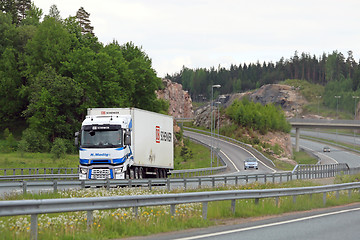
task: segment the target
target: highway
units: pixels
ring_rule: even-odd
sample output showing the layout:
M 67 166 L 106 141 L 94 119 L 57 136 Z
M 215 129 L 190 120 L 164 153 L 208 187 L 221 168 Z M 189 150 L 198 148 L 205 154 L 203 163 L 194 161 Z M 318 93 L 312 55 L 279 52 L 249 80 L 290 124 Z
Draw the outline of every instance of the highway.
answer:
M 259 220 L 253 219 L 244 220 L 239 224 L 225 225 L 201 229 L 192 230 L 168 234 L 164 234 L 147 237 L 136 238 L 136 239 L 159 240 L 169 239 L 180 240 L 210 239 L 223 240 L 239 240 L 237 239 L 256 240 L 262 239 L 271 240 L 317 240 L 324 239 L 328 240 L 351 239 L 359 239 L 360 231 L 359 225 L 360 223 L 360 203 L 318 210 L 295 213 L 285 214 L 281 216 L 263 218 Z
M 214 147 L 217 147 L 217 141 L 219 141 L 220 154 L 221 154 L 223 158 L 227 163 L 229 168 L 228 172 L 233 173 L 241 173 L 242 175 L 247 174 L 253 174 L 256 172 L 257 174 L 266 173 L 272 173 L 277 171 L 271 167 L 264 164 L 263 162 L 259 161 L 259 169 L 257 170 L 249 169 L 251 170 L 244 170 L 244 161 L 246 158 L 253 157 L 253 155 L 245 149 L 235 144 L 226 141 L 221 139 L 215 139 Z M 184 131 L 184 136 L 191 137 L 205 144 L 210 145 L 211 143 L 211 137 L 207 135 L 197 133 L 189 131 Z
M 327 133 L 323 132 L 300 129 L 300 135 L 302 135 L 314 137 L 331 140 L 349 144 L 360 144 L 360 138 L 357 136 L 354 137 L 353 135 L 344 135 L 340 134 L 336 135 L 336 133 Z

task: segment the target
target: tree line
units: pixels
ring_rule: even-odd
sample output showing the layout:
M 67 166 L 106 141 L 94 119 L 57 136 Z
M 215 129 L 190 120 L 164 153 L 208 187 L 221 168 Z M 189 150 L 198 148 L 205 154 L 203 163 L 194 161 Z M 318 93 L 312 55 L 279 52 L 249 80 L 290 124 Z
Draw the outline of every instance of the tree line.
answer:
M 72 139 L 75 131 L 79 129 L 87 108 L 92 107 L 134 107 L 159 112 L 167 112 L 168 105 L 165 101 L 157 99 L 155 91 L 162 88 L 162 83 L 152 66 L 152 62 L 148 55 L 139 47 L 130 42 L 121 45 L 116 41 L 106 45 L 102 44 L 95 35 L 89 18 L 90 14 L 86 12 L 84 8 L 80 8 L 75 16 L 62 19 L 56 5 L 52 5 L 48 14 L 43 16 L 42 10 L 38 8 L 29 0 L 1 0 L 0 5 L 0 131 L 8 128 L 12 130 L 24 125 L 26 129 L 23 133 L 23 149 L 30 151 L 48 151 L 52 142 L 56 139 Z
M 311 83 L 318 84 L 325 86 L 330 82 L 334 85 L 343 85 L 346 81 L 346 91 L 355 92 L 360 88 L 360 65 L 355 61 L 352 51 L 348 51 L 346 58 L 342 53 L 337 51 L 327 54 L 324 53 L 318 57 L 305 53 L 300 54 L 296 51 L 290 59 L 284 59 L 283 57 L 275 63 L 271 62 L 261 62 L 247 64 L 231 65 L 229 69 L 222 67 L 206 69 L 207 68 L 191 69 L 184 66 L 180 72 L 175 74 L 165 76 L 168 78 L 183 85 L 184 89 L 188 90 L 193 100 L 200 101 L 203 99 L 210 99 L 211 95 L 211 86 L 214 84 L 220 84 L 221 88 L 215 89 L 217 94 L 225 94 L 245 91 L 258 88 L 266 84 L 272 84 L 289 79 L 296 79 L 305 80 Z M 334 105 L 333 95 L 332 98 L 324 102 L 326 104 Z

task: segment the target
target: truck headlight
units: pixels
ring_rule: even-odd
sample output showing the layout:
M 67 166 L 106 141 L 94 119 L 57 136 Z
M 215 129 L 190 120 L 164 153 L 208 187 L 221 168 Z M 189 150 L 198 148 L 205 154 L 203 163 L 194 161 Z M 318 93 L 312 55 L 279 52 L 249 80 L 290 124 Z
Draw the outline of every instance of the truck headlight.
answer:
M 80 173 L 83 174 L 87 174 L 87 169 L 81 168 L 80 169 Z
M 115 168 L 114 170 L 115 174 L 123 173 L 122 172 L 122 168 Z

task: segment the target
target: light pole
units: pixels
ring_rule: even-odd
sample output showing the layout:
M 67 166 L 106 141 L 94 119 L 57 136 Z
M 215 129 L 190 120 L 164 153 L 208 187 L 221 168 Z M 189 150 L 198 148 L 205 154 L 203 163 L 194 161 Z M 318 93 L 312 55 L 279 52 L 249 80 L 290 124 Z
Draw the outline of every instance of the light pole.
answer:
M 315 97 L 318 99 L 318 116 L 319 114 L 319 106 L 320 100 L 322 96 L 320 95 Z
M 337 112 L 336 110 L 337 120 L 338 118 L 338 102 L 341 97 L 342 96 L 334 96 L 337 100 Z M 336 143 L 337 141 L 337 135 L 338 131 L 336 128 Z
M 213 89 L 215 88 L 219 88 L 222 86 L 220 85 L 212 85 L 211 102 L 210 100 L 211 107 L 210 111 L 211 119 L 211 162 L 210 166 L 212 169 L 213 159 Z
M 316 97 L 318 100 L 318 116 L 320 116 L 319 113 L 319 106 L 320 100 L 322 96 L 320 95 L 316 96 Z M 317 134 L 319 138 L 319 129 L 317 129 Z
M 356 114 L 357 116 L 356 112 L 357 114 L 356 107 L 356 99 L 359 99 L 360 97 L 358 96 L 352 96 L 352 97 L 354 100 L 354 122 L 356 119 Z M 356 144 L 355 133 L 355 128 L 353 132 L 354 136 L 354 148 Z

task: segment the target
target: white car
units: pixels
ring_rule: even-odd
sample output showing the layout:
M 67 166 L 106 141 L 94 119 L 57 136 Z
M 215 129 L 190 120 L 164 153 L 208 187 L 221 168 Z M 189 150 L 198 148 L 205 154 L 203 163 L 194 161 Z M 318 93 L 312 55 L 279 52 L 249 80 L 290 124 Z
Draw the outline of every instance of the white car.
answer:
M 326 146 L 323 148 L 323 152 L 330 152 L 330 147 Z
M 246 170 L 250 168 L 258 169 L 258 160 L 256 158 L 252 157 L 251 158 L 247 158 L 244 162 L 244 170 Z

